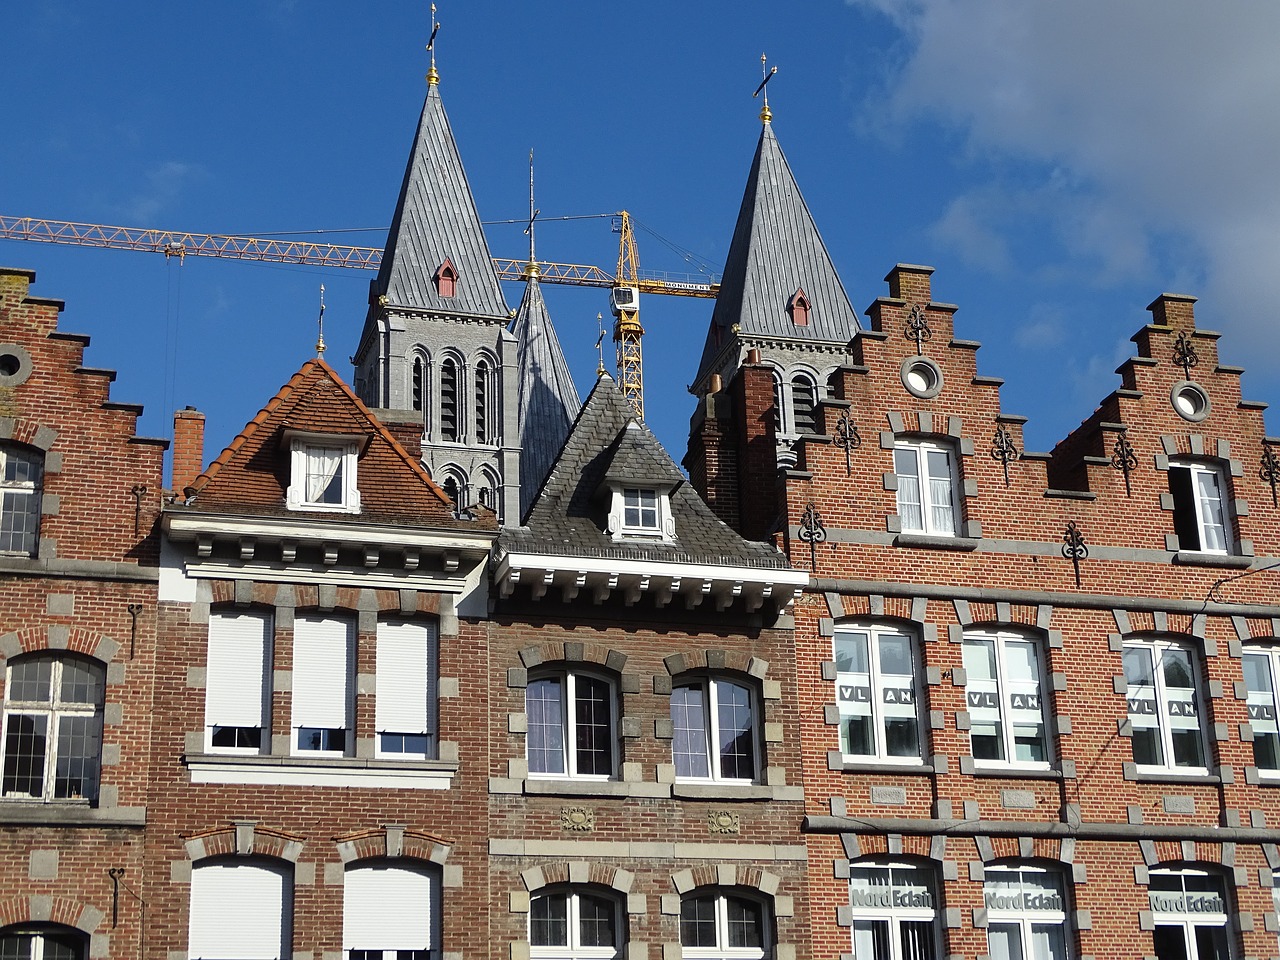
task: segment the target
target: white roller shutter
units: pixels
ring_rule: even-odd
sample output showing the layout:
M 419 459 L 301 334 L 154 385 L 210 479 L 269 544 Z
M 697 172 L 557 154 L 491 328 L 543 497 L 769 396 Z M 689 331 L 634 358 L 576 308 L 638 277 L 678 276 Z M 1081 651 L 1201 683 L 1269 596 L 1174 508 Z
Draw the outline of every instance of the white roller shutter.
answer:
M 265 718 L 265 695 L 271 619 L 263 614 L 246 613 L 240 614 L 215 613 L 210 616 L 206 687 L 205 724 L 208 729 L 214 726 L 263 727 Z
M 295 622 L 292 687 L 292 727 L 350 729 L 349 716 L 352 650 L 354 634 L 352 621 L 337 618 L 297 617 Z
M 291 909 L 292 894 L 291 869 L 288 865 L 221 861 L 196 865 L 192 871 L 188 955 L 191 960 L 280 960 L 290 957 Z
M 431 653 L 435 647 L 435 627 L 430 624 L 406 621 L 379 622 L 377 634 L 376 693 L 376 729 L 378 733 L 432 734 L 430 705 L 433 700 Z
M 437 926 L 434 920 L 432 879 L 427 870 L 378 863 L 347 868 L 344 879 L 343 950 L 419 950 L 433 948 Z

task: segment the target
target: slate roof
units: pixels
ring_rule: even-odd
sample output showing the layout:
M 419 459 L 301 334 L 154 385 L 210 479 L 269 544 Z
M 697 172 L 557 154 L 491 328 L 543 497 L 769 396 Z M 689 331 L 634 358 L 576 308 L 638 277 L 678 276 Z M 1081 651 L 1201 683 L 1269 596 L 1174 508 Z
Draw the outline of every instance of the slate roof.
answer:
M 731 336 L 730 328 L 737 323 L 741 334 L 846 344 L 859 328 L 859 322 L 769 122 L 765 123 L 755 152 L 724 270 L 696 380 L 702 378 Z M 812 304 L 808 326 L 795 326 L 786 308 L 792 297 L 802 287 Z
M 385 294 L 389 305 L 455 314 L 500 318 L 505 323 L 509 315 L 462 163 L 436 84 L 430 84 L 427 93 L 378 274 L 372 285 L 373 299 Z M 447 298 L 439 296 L 433 277 L 447 257 L 459 274 L 455 296 Z
M 525 516 L 562 446 L 581 407 L 581 402 L 549 315 L 538 281 L 530 278 L 510 330 L 518 342 L 516 349 L 519 435 L 521 447 L 520 474 L 520 517 Z
M 322 520 L 329 523 L 354 522 L 383 522 L 436 527 L 497 526 L 491 517 L 475 522 L 455 520 L 449 498 L 322 358 L 308 360 L 185 491 L 186 502 L 179 500 L 173 508 L 195 512 L 245 514 Z M 357 461 L 356 478 L 361 500 L 361 513 L 353 514 L 289 510 L 285 505 L 292 463 L 284 431 L 288 430 L 358 436 L 366 443 Z
M 498 545 L 509 552 L 568 557 L 597 557 L 704 564 L 732 567 L 787 568 L 786 558 L 769 544 L 745 540 L 716 517 L 688 483 L 654 435 L 635 419 L 634 411 L 610 376 L 601 375 L 581 410 L 522 528 L 503 530 Z M 633 540 L 614 541 L 605 529 L 610 502 L 601 485 L 610 472 L 639 480 L 646 477 L 659 485 L 678 483 L 669 495 L 676 533 L 675 543 Z

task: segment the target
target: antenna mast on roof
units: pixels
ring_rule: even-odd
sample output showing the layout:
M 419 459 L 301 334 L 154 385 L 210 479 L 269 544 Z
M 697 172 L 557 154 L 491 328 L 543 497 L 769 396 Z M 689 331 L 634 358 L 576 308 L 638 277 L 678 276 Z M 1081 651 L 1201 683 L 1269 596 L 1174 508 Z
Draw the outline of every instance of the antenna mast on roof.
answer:
M 319 290 L 320 302 L 318 320 L 318 338 L 316 344 L 317 357 L 322 359 L 326 348 L 323 333 L 323 318 L 325 310 L 325 304 L 324 299 L 325 287 L 322 283 Z

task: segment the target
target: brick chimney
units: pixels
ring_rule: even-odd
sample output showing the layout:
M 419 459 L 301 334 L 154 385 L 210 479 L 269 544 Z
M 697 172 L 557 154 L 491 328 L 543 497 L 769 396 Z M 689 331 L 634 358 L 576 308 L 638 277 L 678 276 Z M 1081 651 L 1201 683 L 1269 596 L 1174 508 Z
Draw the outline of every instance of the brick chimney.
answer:
M 763 540 L 772 532 L 774 523 L 779 516 L 782 499 L 778 478 L 778 456 L 775 425 L 776 418 L 773 369 L 761 361 L 760 350 L 752 348 L 740 369 L 733 385 L 738 434 L 739 498 L 740 521 L 737 530 L 744 538 Z
M 190 486 L 203 470 L 203 449 L 205 418 L 204 414 L 189 406 L 174 414 L 174 433 L 172 465 L 172 489 L 180 495 Z
M 736 441 L 732 425 L 733 416 L 730 396 L 723 390 L 722 377 L 713 373 L 707 394 L 700 399 L 691 420 L 688 450 L 684 462 L 694 488 L 717 516 L 731 528 L 738 529 L 740 520 L 738 463 Z

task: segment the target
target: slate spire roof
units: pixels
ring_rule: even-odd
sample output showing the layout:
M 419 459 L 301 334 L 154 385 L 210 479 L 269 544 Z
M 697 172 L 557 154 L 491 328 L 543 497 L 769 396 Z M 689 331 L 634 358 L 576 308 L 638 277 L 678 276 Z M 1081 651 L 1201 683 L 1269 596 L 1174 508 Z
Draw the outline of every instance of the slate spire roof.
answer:
M 384 295 L 388 305 L 453 314 L 499 318 L 505 323 L 509 315 L 452 131 L 441 100 L 437 83 L 429 85 L 379 271 L 372 285 L 372 301 Z M 447 259 L 458 272 L 455 296 L 441 297 L 434 276 Z
M 511 329 L 516 341 L 519 439 L 521 447 L 520 476 L 520 517 L 525 516 L 562 446 L 581 407 L 581 402 L 551 320 L 537 278 L 530 277 Z
M 602 373 L 583 406 L 522 527 L 503 531 L 499 540 L 501 548 L 514 553 L 569 557 L 607 557 L 627 560 L 679 562 L 730 567 L 786 568 L 786 558 L 769 544 L 745 540 L 715 516 L 690 485 L 655 436 L 635 418 L 635 412 L 611 377 Z M 676 537 L 675 542 L 614 540 L 606 528 L 610 507 L 606 479 L 668 489 Z
M 732 327 L 737 323 L 741 337 L 757 336 L 846 343 L 859 328 L 857 317 L 771 127 L 766 121 L 756 149 L 722 277 L 721 286 L 699 366 L 697 381 L 713 369 L 714 361 L 732 337 Z M 807 325 L 794 325 L 786 307 L 800 289 L 812 304 Z

